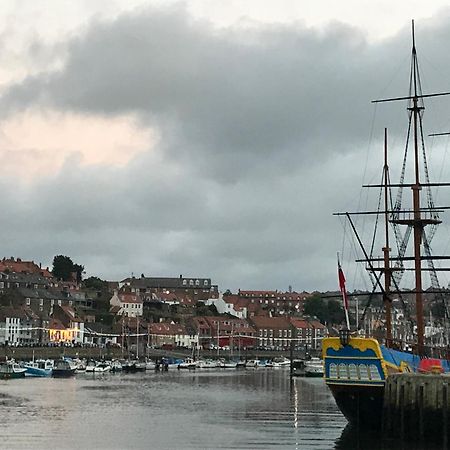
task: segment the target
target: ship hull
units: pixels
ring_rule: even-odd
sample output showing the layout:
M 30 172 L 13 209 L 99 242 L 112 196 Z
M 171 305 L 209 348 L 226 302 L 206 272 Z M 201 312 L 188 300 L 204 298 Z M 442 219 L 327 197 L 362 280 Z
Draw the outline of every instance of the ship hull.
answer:
M 338 407 L 352 426 L 366 429 L 377 430 L 381 428 L 382 420 L 383 401 L 384 393 L 384 386 L 368 386 L 327 384 L 335 400 Z

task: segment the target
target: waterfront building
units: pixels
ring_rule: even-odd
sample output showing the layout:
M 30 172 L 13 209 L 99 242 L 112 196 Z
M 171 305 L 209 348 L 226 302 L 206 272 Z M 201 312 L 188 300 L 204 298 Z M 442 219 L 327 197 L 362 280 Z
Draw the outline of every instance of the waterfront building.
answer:
M 289 348 L 293 335 L 293 328 L 289 318 L 284 316 L 274 317 L 254 316 L 249 320 L 256 331 L 257 341 L 257 347 L 274 350 L 286 349 Z
M 255 344 L 255 329 L 247 320 L 228 316 L 202 316 L 192 318 L 192 324 L 200 338 L 200 345 L 207 347 L 215 346 L 236 348 L 241 347 L 253 347 Z
M 84 320 L 79 317 L 76 313 L 75 309 L 69 306 L 60 306 L 56 305 L 53 310 L 52 318 L 61 322 L 66 329 L 71 331 L 71 336 L 70 341 L 75 344 L 84 344 L 84 329 L 85 327 Z
M 156 347 L 171 346 L 176 347 L 197 348 L 199 341 L 199 336 L 194 331 L 190 331 L 183 325 L 172 322 L 160 322 L 158 323 L 153 323 L 148 325 L 148 329 L 150 345 Z

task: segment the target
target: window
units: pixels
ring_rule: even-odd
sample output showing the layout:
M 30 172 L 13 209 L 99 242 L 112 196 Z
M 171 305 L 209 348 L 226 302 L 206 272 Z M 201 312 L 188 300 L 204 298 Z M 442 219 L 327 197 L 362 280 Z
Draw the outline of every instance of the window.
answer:
M 337 371 L 337 365 L 335 363 L 331 363 L 329 367 L 329 378 L 338 378 Z
M 204 280 L 204 285 L 207 286 L 208 284 L 208 280 Z
M 359 376 L 361 380 L 367 380 L 369 379 L 368 370 L 368 366 L 365 364 L 359 364 Z
M 52 307 L 54 304 L 54 299 L 51 299 L 50 303 Z
M 198 286 L 200 285 L 200 281 L 198 279 L 195 281 L 195 285 Z
M 347 379 L 349 378 L 348 374 L 347 369 L 348 368 L 346 364 L 341 363 L 338 367 L 338 378 L 343 379 Z
M 183 283 L 181 283 L 185 286 L 187 284 L 187 280 L 183 280 Z
M 349 364 L 349 374 L 351 379 L 358 379 L 359 377 L 358 378 L 357 368 L 355 364 L 354 363 L 350 363 L 352 364 Z
M 62 302 L 61 300 L 58 300 L 58 305 L 61 306 Z
M 31 303 L 31 299 L 30 298 L 26 298 L 26 304 L 28 307 Z
M 43 298 L 39 299 L 39 305 L 42 307 L 44 303 L 43 299 L 41 299 Z
M 193 286 L 194 285 L 194 281 L 192 280 L 190 280 L 189 283 L 190 286 Z

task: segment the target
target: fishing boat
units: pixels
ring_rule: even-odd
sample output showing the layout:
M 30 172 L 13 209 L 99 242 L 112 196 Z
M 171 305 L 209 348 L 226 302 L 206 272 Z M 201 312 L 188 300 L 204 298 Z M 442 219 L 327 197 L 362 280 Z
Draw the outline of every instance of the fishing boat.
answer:
M 76 367 L 75 365 L 71 365 L 70 362 L 65 359 L 55 360 L 54 366 L 52 372 L 52 377 L 59 378 L 68 378 L 74 376 L 76 371 Z
M 25 363 L 23 367 L 26 369 L 25 376 L 29 377 L 46 377 L 51 376 L 53 369 L 53 364 L 54 364 L 52 360 L 38 360 L 36 361 L 32 361 Z
M 25 376 L 26 369 L 18 365 L 15 361 L 11 360 L 7 360 L 7 361 L 0 364 L 0 379 L 13 379 L 26 377 Z
M 346 315 L 346 326 L 340 330 L 339 337 L 324 338 L 322 345 L 324 364 L 324 378 L 334 397 L 338 406 L 351 424 L 365 428 L 380 428 L 382 421 L 383 403 L 386 381 L 393 374 L 417 371 L 424 366 L 420 361 L 431 356 L 437 357 L 441 371 L 449 371 L 448 362 L 444 359 L 446 347 L 430 348 L 424 336 L 424 305 L 425 295 L 434 294 L 434 300 L 442 295 L 437 276 L 434 261 L 450 259 L 446 256 L 432 256 L 430 243 L 441 220 L 439 214 L 448 207 L 435 207 L 431 189 L 439 185 L 449 186 L 449 183 L 431 183 L 429 177 L 423 127 L 424 98 L 446 95 L 450 93 L 422 94 L 418 66 L 413 23 L 412 30 L 412 54 L 409 96 L 379 100 L 373 102 L 406 101 L 409 119 L 407 143 L 405 147 L 399 183 L 391 183 L 388 162 L 387 129 L 384 134 L 384 161 L 381 184 L 365 186 L 379 189 L 378 210 L 352 213 L 340 213 L 350 225 L 363 258 L 356 261 L 364 263 L 373 283 L 373 291 L 368 296 L 369 300 L 377 296 L 382 299 L 384 317 L 379 322 L 378 328 L 371 334 L 357 327 L 350 327 L 348 308 L 348 298 L 343 271 L 338 259 L 338 278 Z M 382 257 L 375 257 L 371 249 L 363 243 L 353 220 L 354 214 L 371 216 L 381 223 L 381 245 Z M 392 303 L 395 298 L 403 305 L 404 326 L 408 323 L 410 332 L 399 336 L 398 321 L 393 321 Z M 401 287 L 402 275 L 408 270 L 414 273 L 415 286 Z M 426 272 L 431 275 L 431 289 L 424 290 L 422 276 Z M 412 195 L 410 200 L 404 198 L 403 191 L 411 188 Z M 414 318 L 409 309 L 409 300 L 415 307 Z M 380 241 L 372 237 L 369 241 L 373 249 L 373 243 Z M 412 245 L 407 244 L 412 235 Z M 412 169 L 410 174 L 406 173 L 407 168 Z M 448 345 L 448 329 L 446 339 Z

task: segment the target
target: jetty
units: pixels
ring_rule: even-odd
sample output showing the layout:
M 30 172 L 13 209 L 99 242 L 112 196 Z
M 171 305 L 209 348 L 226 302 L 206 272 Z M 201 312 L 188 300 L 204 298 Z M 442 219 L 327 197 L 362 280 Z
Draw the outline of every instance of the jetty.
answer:
M 405 439 L 409 441 L 413 440 L 426 441 L 442 441 L 443 448 L 447 448 L 450 432 L 449 409 L 450 401 L 449 394 L 450 374 L 435 374 L 404 373 L 390 375 L 386 382 L 383 410 L 383 434 L 389 437 Z

